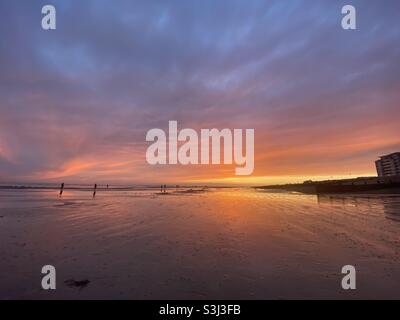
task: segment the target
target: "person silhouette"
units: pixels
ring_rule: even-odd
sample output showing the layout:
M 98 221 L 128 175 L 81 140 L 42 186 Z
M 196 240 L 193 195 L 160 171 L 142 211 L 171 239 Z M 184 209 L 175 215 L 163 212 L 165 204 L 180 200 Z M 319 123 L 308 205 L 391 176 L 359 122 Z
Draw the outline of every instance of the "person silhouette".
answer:
M 164 184 L 164 193 L 166 193 L 166 188 L 167 188 L 166 184 Z
M 94 185 L 93 197 L 94 199 L 96 195 L 97 185 L 97 184 Z
M 60 188 L 59 197 L 63 197 L 62 196 L 64 188 L 64 183 L 62 183 Z

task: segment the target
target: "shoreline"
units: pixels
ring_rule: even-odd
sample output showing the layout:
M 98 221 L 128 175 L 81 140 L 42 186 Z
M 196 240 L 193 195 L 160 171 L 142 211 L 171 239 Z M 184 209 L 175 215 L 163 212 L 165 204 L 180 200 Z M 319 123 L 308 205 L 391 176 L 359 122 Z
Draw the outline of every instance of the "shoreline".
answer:
M 317 195 L 322 194 L 354 194 L 358 195 L 373 194 L 396 194 L 400 195 L 400 176 L 395 176 L 391 177 L 361 177 L 353 179 L 318 181 L 306 181 L 301 184 L 274 185 L 268 186 L 255 187 L 255 189 L 268 190 L 282 190 L 290 192 L 299 192 L 305 194 L 313 194 Z

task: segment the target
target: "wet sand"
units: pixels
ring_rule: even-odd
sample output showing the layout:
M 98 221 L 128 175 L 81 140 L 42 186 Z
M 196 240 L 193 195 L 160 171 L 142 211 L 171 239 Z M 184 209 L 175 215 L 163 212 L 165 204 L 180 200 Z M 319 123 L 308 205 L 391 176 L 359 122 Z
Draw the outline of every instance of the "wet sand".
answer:
M 170 192 L 167 197 L 156 193 L 160 190 L 99 192 L 96 199 L 92 199 L 90 192 L 65 190 L 63 199 L 58 199 L 56 190 L 0 190 L 0 299 L 249 299 L 363 299 L 399 299 L 400 292 L 400 198 L 375 196 L 351 197 L 329 197 L 260 191 L 249 189 L 213 189 L 207 192 Z M 57 291 L 41 291 L 41 267 L 50 264 L 57 268 Z M 357 268 L 357 291 L 344 291 L 341 287 L 341 267 L 350 264 Z M 79 281 L 90 280 L 89 284 L 80 290 L 66 284 L 72 280 Z

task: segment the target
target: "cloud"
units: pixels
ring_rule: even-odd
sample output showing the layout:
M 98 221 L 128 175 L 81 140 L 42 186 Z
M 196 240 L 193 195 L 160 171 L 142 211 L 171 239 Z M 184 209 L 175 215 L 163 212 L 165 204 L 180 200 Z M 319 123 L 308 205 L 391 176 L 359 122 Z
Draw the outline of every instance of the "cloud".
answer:
M 2 40 L 0 46 L 0 138 L 7 143 L 7 154 L 12 154 L 12 163 L 1 153 L 0 176 L 9 179 L 56 179 L 67 176 L 77 180 L 103 178 L 117 181 L 148 182 L 154 175 L 154 169 L 145 163 L 145 135 L 148 129 L 157 127 L 166 128 L 169 120 L 176 120 L 184 127 L 203 128 L 244 127 L 256 129 L 256 175 L 344 174 L 350 165 L 355 172 L 373 172 L 373 161 L 380 153 L 392 151 L 399 145 L 400 55 L 398 16 L 400 5 L 398 1 L 352 1 L 358 10 L 358 30 L 347 32 L 340 27 L 342 1 L 246 1 L 105 1 L 101 0 L 67 1 L 53 1 L 57 9 L 58 24 L 55 32 L 46 32 L 40 29 L 40 11 L 44 1 L 21 2 L 5 0 L 0 3 L 0 11 L 4 13 L 0 26 Z M 226 177 L 230 171 L 223 167 L 199 168 L 157 168 L 161 179 L 195 180 L 216 176 Z M 130 163 L 120 170 L 106 169 L 114 163 Z

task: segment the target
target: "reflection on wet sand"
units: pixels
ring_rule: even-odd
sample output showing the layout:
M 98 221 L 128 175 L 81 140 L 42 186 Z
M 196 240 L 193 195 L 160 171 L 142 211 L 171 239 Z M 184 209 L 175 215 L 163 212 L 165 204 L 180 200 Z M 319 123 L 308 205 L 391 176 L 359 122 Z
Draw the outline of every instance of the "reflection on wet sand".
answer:
M 400 199 L 387 197 L 318 197 L 311 195 L 229 188 L 225 189 L 171 189 L 167 196 L 160 194 L 158 188 L 142 190 L 101 190 L 93 200 L 91 189 L 75 190 L 65 189 L 61 199 L 57 190 L 0 190 L 0 299 L 24 298 L 29 299 L 112 299 L 116 298 L 135 299 L 265 299 L 316 298 L 395 298 L 400 296 L 400 269 L 400 224 L 397 219 Z M 358 269 L 359 289 L 345 293 L 341 288 L 341 268 L 349 263 Z M 48 263 L 57 268 L 57 291 L 49 293 L 40 289 L 40 269 Z M 85 280 L 86 285 L 79 290 L 67 284 L 72 280 Z
M 366 211 L 383 212 L 386 218 L 391 220 L 400 221 L 400 195 L 389 195 L 385 196 L 379 195 L 365 195 L 361 196 L 357 195 L 317 195 L 319 205 L 343 206 L 343 208 L 348 207 L 353 207 L 361 211 Z

